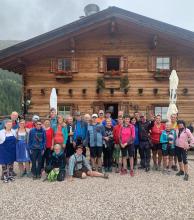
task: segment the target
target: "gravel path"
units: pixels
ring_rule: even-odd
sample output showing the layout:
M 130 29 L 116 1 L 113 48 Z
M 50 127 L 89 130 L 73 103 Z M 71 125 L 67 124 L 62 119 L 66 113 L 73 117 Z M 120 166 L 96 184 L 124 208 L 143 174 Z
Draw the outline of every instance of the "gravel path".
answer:
M 189 161 L 190 175 L 190 179 L 187 183 L 180 177 L 173 175 L 164 175 L 160 172 L 156 171 L 152 171 L 148 174 L 143 171 L 136 170 L 134 179 L 128 175 L 124 176 L 112 173 L 109 180 L 98 178 L 89 178 L 86 180 L 81 180 L 77 179 L 72 182 L 66 180 L 62 183 L 57 182 L 53 183 L 43 182 L 40 180 L 33 180 L 26 178 L 22 179 L 18 179 L 13 183 L 5 184 L 0 182 L 0 219 L 59 219 L 70 219 L 74 220 L 91 219 L 107 219 L 145 220 L 150 219 L 159 220 L 168 219 L 173 220 L 194 219 L 194 161 Z

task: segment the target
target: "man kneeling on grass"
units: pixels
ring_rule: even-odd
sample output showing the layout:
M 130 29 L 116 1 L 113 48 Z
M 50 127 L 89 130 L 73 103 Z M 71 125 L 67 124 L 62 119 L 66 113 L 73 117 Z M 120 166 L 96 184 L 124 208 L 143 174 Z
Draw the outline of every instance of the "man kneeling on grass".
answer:
M 95 171 L 92 171 L 91 167 L 89 164 L 89 163 L 84 155 L 82 155 L 83 151 L 83 149 L 82 145 L 78 145 L 76 148 L 76 153 L 70 157 L 69 164 L 69 175 L 70 180 L 74 179 L 72 177 L 80 178 L 84 179 L 88 176 L 95 177 L 101 177 L 106 179 L 108 178 L 108 174 L 105 173 L 105 174 Z

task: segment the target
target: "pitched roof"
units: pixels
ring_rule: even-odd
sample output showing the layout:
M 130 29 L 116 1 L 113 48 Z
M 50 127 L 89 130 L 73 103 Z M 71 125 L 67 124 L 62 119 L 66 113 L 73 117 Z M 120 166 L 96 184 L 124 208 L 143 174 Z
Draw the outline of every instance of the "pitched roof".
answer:
M 62 37 L 69 34 L 74 33 L 84 28 L 90 27 L 92 25 L 103 21 L 109 19 L 113 17 L 121 19 L 138 25 L 144 27 L 167 34 L 183 41 L 194 47 L 194 32 L 181 28 L 159 21 L 138 14 L 116 7 L 110 7 L 93 15 L 91 15 L 83 18 L 66 25 L 33 38 L 20 43 L 0 51 L 0 66 L 1 64 L 1 60 L 4 59 L 11 57 L 10 56 L 19 55 L 26 51 L 30 49 L 41 45 Z

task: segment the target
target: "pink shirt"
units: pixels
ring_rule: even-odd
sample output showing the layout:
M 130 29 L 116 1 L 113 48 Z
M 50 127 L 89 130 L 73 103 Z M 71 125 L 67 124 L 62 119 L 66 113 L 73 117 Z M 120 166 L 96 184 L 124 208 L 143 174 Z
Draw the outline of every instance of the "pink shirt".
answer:
M 176 146 L 181 148 L 188 149 L 190 144 L 192 144 L 193 146 L 194 142 L 194 137 L 190 131 L 190 130 L 186 128 L 187 129 L 184 129 L 180 135 L 180 137 L 178 137 L 179 130 L 177 128 L 176 133 L 177 136 L 176 141 Z M 190 143 L 187 142 L 189 141 Z
M 127 143 L 130 144 L 134 141 L 135 137 L 135 129 L 134 125 L 131 124 L 127 127 L 122 126 L 120 130 L 120 142 L 123 144 Z

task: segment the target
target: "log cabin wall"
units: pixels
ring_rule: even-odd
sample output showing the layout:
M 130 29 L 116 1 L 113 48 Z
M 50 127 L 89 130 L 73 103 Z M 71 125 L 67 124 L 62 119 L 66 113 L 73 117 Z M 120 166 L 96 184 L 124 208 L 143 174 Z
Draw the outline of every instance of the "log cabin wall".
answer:
M 180 81 L 178 89 L 178 100 L 177 104 L 179 111 L 179 117 L 189 121 L 194 120 L 194 113 L 193 109 L 194 103 L 194 57 L 191 52 L 174 41 L 166 38 L 165 35 L 159 34 L 158 46 L 154 49 L 150 47 L 150 42 L 154 33 L 147 31 L 143 31 L 133 26 L 129 27 L 123 23 L 119 23 L 115 33 L 111 35 L 108 25 L 80 35 L 75 36 L 75 56 L 78 62 L 78 73 L 73 73 L 73 79 L 66 82 L 56 80 L 54 73 L 50 73 L 50 63 L 52 58 L 71 57 L 70 40 L 65 40 L 59 44 L 45 50 L 28 58 L 29 61 L 26 67 L 25 80 L 25 91 L 31 88 L 32 98 L 29 113 L 40 113 L 41 116 L 47 115 L 49 111 L 49 101 L 51 89 L 54 87 L 58 89 L 58 104 L 71 105 L 73 111 L 78 110 L 84 113 L 90 113 L 104 107 L 103 103 L 119 103 L 119 109 L 131 112 L 136 110 L 143 111 L 153 111 L 154 106 L 168 106 L 169 100 L 169 91 L 168 93 L 169 84 L 169 80 L 159 81 L 154 78 L 154 72 L 149 70 L 149 56 L 174 56 L 177 58 L 176 63 L 177 71 Z M 128 60 L 128 72 L 123 74 L 128 76 L 130 85 L 127 95 L 121 89 L 114 89 L 114 94 L 110 94 L 110 89 L 104 89 L 98 94 L 96 93 L 97 77 L 104 77 L 104 73 L 99 73 L 98 66 L 98 58 L 104 56 L 112 56 L 110 55 L 125 56 Z M 143 89 L 142 94 L 139 94 L 139 89 Z M 45 94 L 40 94 L 43 88 Z M 69 89 L 72 89 L 72 94 L 69 94 Z M 157 88 L 157 94 L 152 91 Z M 83 95 L 83 89 L 87 90 Z

